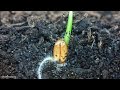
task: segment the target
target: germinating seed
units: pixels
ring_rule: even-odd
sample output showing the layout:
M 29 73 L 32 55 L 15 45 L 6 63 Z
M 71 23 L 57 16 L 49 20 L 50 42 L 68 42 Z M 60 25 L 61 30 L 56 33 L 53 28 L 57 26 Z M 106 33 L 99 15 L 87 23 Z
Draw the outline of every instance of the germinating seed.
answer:
M 66 59 L 68 51 L 68 47 L 63 39 L 58 40 L 56 43 L 55 42 L 53 53 L 54 59 L 61 63 L 64 63 Z

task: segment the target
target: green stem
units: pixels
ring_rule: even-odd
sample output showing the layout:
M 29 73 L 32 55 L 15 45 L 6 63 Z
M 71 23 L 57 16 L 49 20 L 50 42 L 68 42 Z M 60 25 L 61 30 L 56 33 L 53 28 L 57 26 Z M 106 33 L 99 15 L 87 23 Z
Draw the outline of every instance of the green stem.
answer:
M 67 45 L 69 44 L 71 34 L 72 30 L 72 26 L 73 18 L 73 12 L 71 11 L 69 11 L 68 21 L 67 25 L 66 32 L 64 36 L 64 40 Z

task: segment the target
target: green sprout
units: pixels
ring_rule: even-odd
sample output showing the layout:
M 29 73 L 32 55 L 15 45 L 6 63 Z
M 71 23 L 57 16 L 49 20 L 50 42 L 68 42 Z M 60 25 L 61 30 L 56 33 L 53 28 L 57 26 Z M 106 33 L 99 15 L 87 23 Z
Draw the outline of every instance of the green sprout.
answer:
M 68 45 L 70 40 L 72 29 L 73 16 L 73 12 L 71 11 L 69 11 L 69 13 L 67 25 L 66 32 L 64 36 L 64 40 L 67 45 Z

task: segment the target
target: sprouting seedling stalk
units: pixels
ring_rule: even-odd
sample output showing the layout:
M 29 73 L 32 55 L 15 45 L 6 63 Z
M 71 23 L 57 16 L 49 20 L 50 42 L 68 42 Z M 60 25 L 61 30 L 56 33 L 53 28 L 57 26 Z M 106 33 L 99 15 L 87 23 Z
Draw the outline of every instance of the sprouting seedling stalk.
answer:
M 72 28 L 73 16 L 73 12 L 71 11 L 69 11 L 69 13 L 67 25 L 66 31 L 63 39 L 59 39 L 55 44 L 54 46 L 53 53 L 54 59 L 61 63 L 62 64 L 63 62 L 64 64 L 68 53 L 68 47 L 70 39 Z
M 72 28 L 73 17 L 73 13 L 71 10 L 69 13 L 67 26 L 66 31 L 64 38 L 64 42 L 63 39 L 60 40 L 56 42 L 55 46 L 54 47 L 54 55 L 53 53 L 54 58 L 50 57 L 46 57 L 40 64 L 39 62 L 39 66 L 37 71 L 38 77 L 38 79 L 42 79 L 42 72 L 44 65 L 47 61 L 56 62 L 56 57 L 58 59 L 62 59 L 60 61 L 64 62 L 66 58 L 65 58 L 67 54 L 68 51 L 67 46 L 69 44 Z M 67 65 L 67 63 L 63 63 L 61 64 L 57 64 L 56 70 L 57 69 L 59 71 L 61 69 L 59 68 Z M 61 47 L 62 45 L 62 49 Z
M 67 25 L 66 32 L 64 36 L 64 40 L 67 45 L 68 45 L 70 40 L 72 29 L 73 16 L 73 12 L 71 11 L 69 11 L 69 13 Z

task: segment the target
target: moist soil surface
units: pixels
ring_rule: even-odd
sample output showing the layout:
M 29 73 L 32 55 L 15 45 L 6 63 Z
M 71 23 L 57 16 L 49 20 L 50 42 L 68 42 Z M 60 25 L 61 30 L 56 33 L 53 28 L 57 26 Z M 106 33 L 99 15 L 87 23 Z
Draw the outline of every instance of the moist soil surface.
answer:
M 93 11 L 74 11 L 74 17 L 72 34 L 69 46 L 68 55 L 66 61 L 66 66 L 61 67 L 60 69 L 56 69 L 56 64 L 51 62 L 45 64 L 42 72 L 42 78 L 45 79 L 120 79 L 120 16 L 120 12 L 108 11 L 101 11 L 97 12 Z M 43 61 L 43 59 L 49 56 L 53 57 L 53 48 L 55 43 L 58 39 L 63 37 L 65 33 L 68 16 L 68 11 L 57 11 L 59 12 L 51 11 L 18 11 L 8 11 L 0 12 L 0 49 L 0 79 L 10 78 L 15 79 L 13 78 L 22 79 L 38 79 L 37 72 L 39 65 L 39 63 Z M 84 17 L 86 12 L 89 15 L 86 17 Z

